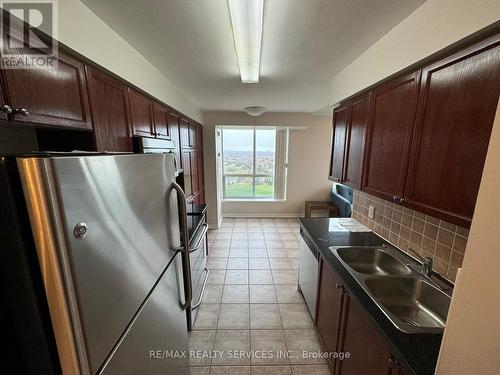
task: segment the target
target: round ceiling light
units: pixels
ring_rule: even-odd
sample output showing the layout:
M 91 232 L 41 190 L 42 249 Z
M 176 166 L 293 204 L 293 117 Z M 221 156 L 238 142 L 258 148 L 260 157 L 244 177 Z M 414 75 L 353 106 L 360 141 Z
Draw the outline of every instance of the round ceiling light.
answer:
M 248 115 L 255 117 L 262 115 L 266 109 L 265 107 L 257 106 L 248 106 L 250 107 L 245 107 L 244 110 Z

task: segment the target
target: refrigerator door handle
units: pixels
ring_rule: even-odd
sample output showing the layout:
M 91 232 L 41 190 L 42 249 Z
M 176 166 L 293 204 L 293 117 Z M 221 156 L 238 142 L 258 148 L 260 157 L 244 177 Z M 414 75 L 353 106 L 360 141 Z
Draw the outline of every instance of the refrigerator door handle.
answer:
M 182 240 L 181 245 L 178 249 L 182 254 L 182 260 L 183 270 L 185 277 L 184 284 L 185 282 L 185 290 L 186 296 L 185 303 L 181 307 L 184 311 L 191 305 L 192 299 L 192 281 L 190 261 L 189 250 L 189 236 L 188 231 L 187 220 L 186 197 L 184 192 L 180 186 L 175 181 L 171 183 L 177 194 L 178 204 L 180 212 L 180 225 Z
M 190 253 L 197 251 L 204 243 L 205 236 L 208 230 L 208 224 L 205 223 L 202 225 L 203 229 L 199 231 L 195 238 L 193 246 L 190 246 Z

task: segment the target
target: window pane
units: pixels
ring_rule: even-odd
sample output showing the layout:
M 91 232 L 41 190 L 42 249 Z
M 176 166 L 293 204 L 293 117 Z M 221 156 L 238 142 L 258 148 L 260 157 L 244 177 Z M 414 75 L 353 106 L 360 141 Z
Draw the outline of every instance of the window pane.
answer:
M 225 176 L 224 196 L 229 198 L 244 197 L 253 197 L 253 177 L 233 177 Z
M 256 132 L 256 174 L 269 174 L 274 175 L 275 163 L 275 153 L 276 131 L 272 129 L 257 129 Z
M 274 196 L 274 177 L 256 177 L 255 180 L 255 197 L 260 198 L 273 198 Z
M 223 129 L 223 155 L 224 173 L 251 174 L 253 173 L 253 129 Z

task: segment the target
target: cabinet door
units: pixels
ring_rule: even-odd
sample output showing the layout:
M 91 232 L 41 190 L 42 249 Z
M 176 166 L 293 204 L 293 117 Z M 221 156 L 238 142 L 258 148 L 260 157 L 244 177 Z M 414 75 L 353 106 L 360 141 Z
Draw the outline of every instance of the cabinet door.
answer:
M 341 351 L 350 353 L 350 358 L 338 362 L 337 374 L 346 375 L 386 375 L 391 374 L 392 369 L 390 362 L 391 354 L 383 338 L 375 328 L 357 301 L 350 298 L 346 295 L 344 304 L 346 309 L 344 326 L 342 336 L 342 340 Z
M 365 138 L 368 120 L 369 106 L 369 95 L 367 94 L 359 98 L 350 101 L 350 109 L 345 161 L 344 176 L 343 183 L 357 189 L 361 188 L 363 166 Z
M 179 122 L 179 116 L 173 112 L 168 112 L 168 123 L 170 139 L 174 142 L 175 150 L 176 160 L 178 164 L 178 168 L 182 168 L 182 161 L 180 145 Z
M 168 114 L 169 112 L 167 108 L 157 103 L 154 103 L 154 125 L 156 137 L 164 139 L 170 139 L 169 128 L 169 123 Z
M 81 129 L 92 129 L 84 64 L 72 58 L 60 49 L 56 66 L 31 69 L 5 69 L 3 73 L 5 78 L 5 86 L 7 90 L 8 104 L 18 112 L 14 112 L 13 117 L 17 122 L 26 122 L 38 124 Z M 17 54 L 19 58 L 29 58 L 28 55 Z M 21 112 L 22 108 L 26 111 Z
M 331 154 L 330 175 L 330 179 L 338 182 L 342 181 L 343 176 L 344 164 L 345 148 L 347 128 L 348 110 L 348 106 L 342 106 L 334 109 L 333 120 L 333 128 L 332 147 Z
M 11 107 L 9 103 L 7 103 L 5 95 L 4 96 L 3 80 L 0 71 L 0 106 L 7 106 Z M 8 120 L 8 116 L 6 112 L 2 111 L 0 111 L 0 120 Z
M 197 194 L 199 192 L 199 188 L 198 161 L 198 156 L 199 154 L 197 150 L 193 150 L 191 153 L 190 157 L 191 161 L 191 171 L 192 187 L 192 191 L 193 195 Z
M 128 111 L 128 92 L 127 88 L 124 84 L 108 75 L 88 65 L 86 69 L 89 88 L 89 94 L 94 134 L 96 145 L 98 151 L 112 151 L 125 152 L 132 151 L 131 143 L 130 126 Z
M 324 262 L 323 258 L 320 258 L 319 271 L 317 303 L 316 312 L 316 327 L 320 338 L 326 351 L 330 352 L 334 352 L 338 350 L 339 339 L 344 295 L 342 291 L 340 280 L 336 274 L 328 268 L 328 265 Z M 330 366 L 334 369 L 336 365 L 335 360 L 331 359 Z
M 186 119 L 182 118 L 180 118 L 179 123 L 180 138 L 181 144 L 181 148 L 183 148 L 190 147 L 189 130 L 189 123 Z
M 203 149 L 203 126 L 199 124 L 197 126 L 197 132 L 196 136 L 197 142 L 197 146 L 199 149 Z
M 198 125 L 194 123 L 190 122 L 189 125 L 189 146 L 194 148 L 198 147 L 197 136 L 198 130 L 197 132 Z
M 497 38 L 485 45 L 475 46 L 438 62 L 423 69 L 415 138 L 406 193 L 409 206 L 420 211 L 463 226 L 469 226 L 473 213 L 478 192 L 500 90 L 500 49 Z
M 143 95 L 129 88 L 130 111 L 132 127 L 133 131 L 133 135 L 142 136 L 154 136 L 155 134 L 153 116 L 153 104 L 151 100 Z
M 204 165 L 203 154 L 203 150 L 199 150 L 197 156 L 197 161 L 198 167 L 197 165 L 198 175 L 198 182 L 199 190 L 202 191 L 204 190 Z
M 184 185 L 184 190 L 185 194 L 188 198 L 193 195 L 192 184 L 191 160 L 191 152 L 189 151 L 182 151 L 182 165 L 183 169 Z
M 370 114 L 365 163 L 363 190 L 370 194 L 391 200 L 394 196 L 403 197 L 404 189 L 408 165 L 409 152 L 415 120 L 418 92 L 419 71 L 406 76 L 392 80 L 376 88 L 372 93 L 370 108 Z

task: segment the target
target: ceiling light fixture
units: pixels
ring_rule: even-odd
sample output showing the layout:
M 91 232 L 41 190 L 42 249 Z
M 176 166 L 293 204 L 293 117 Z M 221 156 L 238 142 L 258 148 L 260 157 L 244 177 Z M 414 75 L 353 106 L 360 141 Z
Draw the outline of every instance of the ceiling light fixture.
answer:
M 262 40 L 264 0 L 228 0 L 229 9 L 233 33 L 235 48 L 237 56 L 242 83 L 258 83 L 259 79 Z
M 263 114 L 266 109 L 265 107 L 257 106 L 248 106 L 250 107 L 245 107 L 244 110 L 248 115 L 255 117 L 257 117 Z

